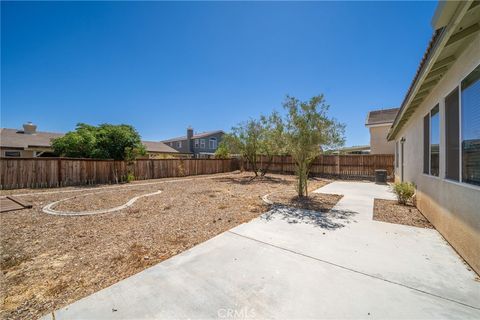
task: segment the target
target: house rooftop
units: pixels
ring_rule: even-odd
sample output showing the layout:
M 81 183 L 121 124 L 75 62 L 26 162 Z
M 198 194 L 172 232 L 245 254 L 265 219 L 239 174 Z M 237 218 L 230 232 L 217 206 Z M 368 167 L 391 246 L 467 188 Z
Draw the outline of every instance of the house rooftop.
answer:
M 35 131 L 37 132 L 30 134 L 18 129 L 0 128 L 0 147 L 16 148 L 20 148 L 25 149 L 31 147 L 44 147 L 49 148 L 51 145 L 51 140 L 55 138 L 61 137 L 65 134 L 60 133 L 46 132 Z
M 224 133 L 224 131 L 222 130 L 214 130 L 216 131 L 201 132 L 203 133 L 194 134 L 192 137 L 192 139 L 196 139 L 205 137 L 211 135 L 219 133 Z M 174 137 L 176 138 L 171 138 L 166 140 L 162 140 L 162 142 L 171 142 L 178 141 L 187 140 L 187 136 L 185 134 L 184 136 Z
M 391 124 L 393 123 L 398 112 L 399 108 L 392 108 L 390 109 L 386 109 L 370 111 L 367 116 L 366 125 L 366 126 L 384 124 Z
M 435 31 L 432 36 L 411 83 L 404 98 L 399 111 L 391 128 L 387 137 L 388 140 L 393 140 L 417 109 L 429 95 L 470 43 L 480 30 L 480 24 L 478 23 L 480 16 L 480 1 L 440 1 L 432 21 L 432 25 Z
M 178 151 L 174 149 L 162 142 L 156 141 L 142 141 L 142 142 L 145 146 L 147 151 L 149 152 L 168 153 L 178 153 Z

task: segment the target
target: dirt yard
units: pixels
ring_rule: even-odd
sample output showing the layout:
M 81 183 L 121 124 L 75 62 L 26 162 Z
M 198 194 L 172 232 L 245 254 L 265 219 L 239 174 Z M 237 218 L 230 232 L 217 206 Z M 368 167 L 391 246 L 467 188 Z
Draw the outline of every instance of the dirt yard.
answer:
M 270 175 L 263 179 L 250 180 L 251 174 L 237 173 L 185 178 L 141 181 L 130 184 L 104 188 L 96 187 L 74 187 L 55 189 L 6 191 L 0 194 L 16 194 L 18 198 L 33 205 L 32 209 L 1 213 L 0 238 L 0 266 L 1 306 L 0 317 L 5 319 L 36 318 L 108 286 L 211 238 L 237 225 L 253 219 L 268 209 L 259 197 L 274 192 L 281 194 L 294 189 L 294 176 Z M 50 202 L 71 198 L 53 207 L 54 210 L 78 211 L 111 208 L 125 203 L 133 197 L 154 192 L 159 190 L 163 193 L 138 199 L 131 207 L 117 212 L 86 216 L 56 216 L 43 213 L 42 208 Z M 328 183 L 323 180 L 316 180 L 316 186 Z
M 374 208 L 373 219 L 376 220 L 386 222 L 406 225 L 423 228 L 434 228 L 430 223 L 415 206 L 411 205 L 400 205 L 396 200 L 392 200 L 374 199 Z
M 298 208 L 322 212 L 327 212 L 334 207 L 343 196 L 339 195 L 331 194 L 313 193 L 313 191 L 327 184 L 327 180 L 314 178 L 310 180 L 308 185 L 309 193 L 308 197 L 298 198 L 295 188 L 283 188 L 275 191 L 268 195 L 268 200 L 272 201 L 276 205 Z

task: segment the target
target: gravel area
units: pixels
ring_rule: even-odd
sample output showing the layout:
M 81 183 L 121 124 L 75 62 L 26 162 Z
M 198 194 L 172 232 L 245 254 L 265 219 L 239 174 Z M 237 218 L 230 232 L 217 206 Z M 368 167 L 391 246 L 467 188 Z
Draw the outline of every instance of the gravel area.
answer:
M 329 183 L 329 180 L 319 179 L 314 179 L 309 182 L 308 189 L 309 187 L 309 193 L 308 197 L 299 198 L 296 193 L 296 189 L 292 188 L 284 189 L 276 191 L 269 195 L 268 199 L 276 205 L 280 205 L 284 206 L 323 212 L 327 212 L 334 207 L 339 200 L 343 197 L 342 195 L 315 193 L 311 192 Z
M 173 179 L 149 180 L 147 185 L 140 186 L 135 184 L 123 185 L 108 190 L 89 187 L 49 189 L 37 194 L 21 196 L 23 201 L 33 204 L 33 208 L 0 214 L 0 287 L 0 318 L 7 319 L 36 318 L 108 286 L 211 238 L 237 225 L 253 219 L 268 209 L 260 197 L 268 193 L 286 190 L 294 190 L 295 180 L 294 176 L 272 175 L 251 181 L 249 172 L 191 178 L 177 179 L 173 182 L 165 182 Z M 41 209 L 49 203 L 74 196 L 54 209 L 87 210 L 111 207 L 124 203 L 135 196 L 162 189 L 160 194 L 140 199 L 129 208 L 115 212 L 90 216 L 54 216 L 43 213 Z M 24 194 L 25 190 L 7 191 L 8 194 Z M 63 192 L 64 190 L 79 191 L 75 193 Z M 96 195 L 84 195 L 97 191 Z
M 415 206 L 409 205 L 400 205 L 396 200 L 392 200 L 374 199 L 374 210 L 373 219 L 379 221 L 405 225 L 423 228 L 435 228 L 431 224 L 422 214 Z

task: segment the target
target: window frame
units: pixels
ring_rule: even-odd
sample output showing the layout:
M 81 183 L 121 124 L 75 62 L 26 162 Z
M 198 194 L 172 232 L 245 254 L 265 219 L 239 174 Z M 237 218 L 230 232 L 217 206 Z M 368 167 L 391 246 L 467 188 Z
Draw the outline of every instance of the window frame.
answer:
M 461 142 L 462 138 L 461 133 L 461 83 L 454 87 L 443 99 L 443 105 L 444 119 L 443 123 L 444 133 L 444 143 L 445 157 L 444 161 L 445 165 L 443 173 L 443 178 L 446 180 L 459 183 L 462 179 L 461 172 L 462 163 L 461 158 L 462 149 L 461 148 Z M 458 179 L 450 178 L 452 177 L 447 177 L 448 158 L 447 139 L 448 134 L 447 127 L 447 106 L 446 102 L 449 97 L 455 93 L 455 91 L 458 95 L 458 140 L 458 172 Z
M 15 158 L 20 158 L 21 156 L 21 151 L 17 150 L 5 150 L 4 153 L 4 157 Z M 7 153 L 15 153 L 19 155 L 7 155 Z
M 440 160 L 441 154 L 440 149 L 441 127 L 440 109 L 440 105 L 438 102 L 434 107 L 430 109 L 429 114 L 429 168 L 429 175 L 435 177 L 440 177 Z M 433 130 L 432 125 L 432 114 L 435 109 L 438 109 L 435 115 L 438 116 L 438 140 L 439 138 L 438 145 L 438 169 L 437 167 L 438 172 L 436 175 L 432 173 L 432 141 L 433 133 L 432 135 Z
M 194 139 L 194 146 L 195 148 L 199 148 L 199 139 Z
M 443 134 L 446 135 L 445 108 L 445 99 L 456 89 L 458 89 L 459 95 L 459 113 L 458 117 L 459 133 L 458 138 L 459 148 L 458 152 L 459 162 L 459 180 L 453 180 L 446 177 L 446 155 L 443 155 L 444 159 L 444 165 L 438 176 L 433 176 L 428 173 L 423 172 L 422 174 L 430 177 L 436 179 L 440 179 L 443 181 L 463 187 L 475 190 L 480 190 L 480 185 L 478 185 L 466 182 L 463 179 L 463 157 L 462 140 L 463 132 L 462 123 L 463 115 L 462 86 L 462 82 L 473 72 L 478 68 L 480 68 L 480 64 L 461 75 L 460 80 L 449 86 L 449 90 L 445 90 L 448 92 L 443 98 L 439 98 L 442 103 L 440 105 L 440 112 L 443 112 L 443 117 L 440 118 L 440 127 L 444 129 L 445 133 Z M 446 152 L 446 140 L 443 143 L 443 149 L 441 145 L 441 151 L 442 149 Z
M 200 139 L 200 147 L 201 149 L 205 149 L 206 147 L 205 139 Z
M 448 180 L 457 183 L 459 183 L 464 186 L 468 186 L 473 187 L 480 190 L 480 185 L 469 183 L 464 181 L 463 172 L 463 129 L 462 125 L 463 115 L 463 107 L 462 94 L 463 88 L 462 83 L 467 78 L 478 68 L 480 68 L 480 64 L 479 64 L 463 76 L 458 85 L 459 93 L 459 181 Z M 479 80 L 476 81 L 480 81 L 480 78 Z
M 211 137 L 210 139 L 209 137 L 209 149 L 211 150 L 215 150 L 217 147 L 217 139 L 215 137 Z M 214 144 L 212 147 L 212 142 L 214 142 Z
M 180 148 L 182 148 L 182 141 L 178 141 L 177 143 L 177 147 Z

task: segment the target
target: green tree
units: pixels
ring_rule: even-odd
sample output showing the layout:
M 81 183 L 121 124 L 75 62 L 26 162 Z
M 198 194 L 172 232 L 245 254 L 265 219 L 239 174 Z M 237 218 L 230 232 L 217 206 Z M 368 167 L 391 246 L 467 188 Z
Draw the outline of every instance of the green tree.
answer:
M 251 119 L 242 123 L 241 123 L 235 127 L 233 127 L 230 134 L 227 134 L 222 138 L 231 154 L 239 154 L 242 158 L 246 160 L 256 177 L 258 176 L 257 158 L 261 151 L 262 135 L 264 130 L 260 120 Z
M 314 97 L 307 101 L 301 101 L 294 97 L 287 96 L 283 105 L 287 112 L 285 123 L 285 137 L 287 144 L 287 149 L 293 158 L 296 164 L 297 186 L 298 197 L 308 196 L 308 177 L 311 164 L 314 159 L 321 154 L 321 149 L 337 147 L 344 144 L 344 133 L 345 125 L 338 122 L 334 119 L 328 117 L 327 113 L 329 109 L 322 94 Z
M 58 138 L 52 140 L 52 147 L 55 153 L 61 156 L 72 157 L 110 159 L 131 161 L 137 157 L 146 153 L 145 148 L 137 131 L 131 125 L 120 125 L 102 124 L 99 126 L 93 126 L 82 123 L 79 123 L 74 131 L 68 132 L 65 136 Z
M 229 157 L 230 155 L 230 151 L 227 144 L 222 140 L 218 146 L 217 150 L 215 152 L 215 158 L 220 159 L 225 159 Z
M 95 151 L 96 147 L 96 127 L 88 125 L 83 123 L 78 123 L 75 131 L 67 132 L 63 137 L 57 138 L 52 140 L 52 147 L 55 153 L 61 156 L 69 157 L 82 158 L 90 158 Z
M 273 159 L 274 155 L 282 155 L 286 154 L 287 148 L 286 150 L 284 122 L 281 116 L 278 112 L 274 111 L 268 116 L 260 116 L 260 122 L 262 126 L 262 130 L 260 136 L 259 143 L 260 153 L 266 157 L 266 163 L 260 171 L 263 177 L 268 171 Z

